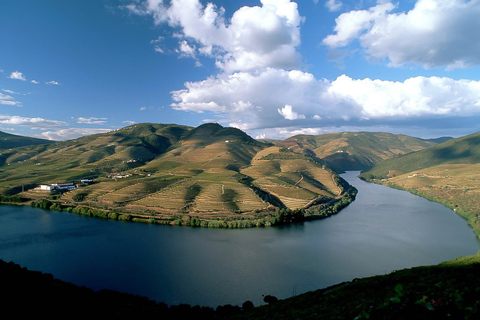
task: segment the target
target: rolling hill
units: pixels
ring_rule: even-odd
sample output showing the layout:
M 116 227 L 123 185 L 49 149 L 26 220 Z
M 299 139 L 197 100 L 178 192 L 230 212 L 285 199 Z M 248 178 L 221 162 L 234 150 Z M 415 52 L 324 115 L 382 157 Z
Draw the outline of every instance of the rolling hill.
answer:
M 10 134 L 0 131 L 0 150 L 3 150 L 7 149 L 20 147 L 25 146 L 45 144 L 50 144 L 54 142 L 49 140 L 22 136 L 18 135 Z
M 405 135 L 397 135 L 388 133 L 374 132 L 344 132 L 319 135 L 297 135 L 284 140 L 276 142 L 276 144 L 298 153 L 316 157 L 323 160 L 326 164 L 340 172 L 350 170 L 364 170 L 372 167 L 377 163 L 383 160 L 400 156 L 415 151 L 421 150 L 436 145 L 435 140 L 430 141 L 412 137 Z
M 383 161 L 379 163 L 374 167 L 362 173 L 360 177 L 369 181 L 373 181 L 393 187 L 405 189 L 429 199 L 443 203 L 468 219 L 476 234 L 480 236 L 480 219 L 477 214 L 480 210 L 480 131 L 473 134 L 448 141 L 424 150 L 412 153 L 396 158 Z
M 259 225 L 290 221 L 299 218 L 293 213 L 318 217 L 332 214 L 352 200 L 353 189 L 336 174 L 310 157 L 255 140 L 240 130 L 210 123 L 195 128 L 170 124 L 154 124 L 149 123 L 130 126 L 114 131 L 51 144 L 18 148 L 2 154 L 0 172 L 0 190 L 5 195 L 19 194 L 23 197 L 38 202 L 48 197 L 55 207 L 71 210 L 76 209 L 86 215 L 103 215 L 122 219 L 176 224 L 212 226 Z M 37 188 L 40 185 L 70 182 L 78 183 L 85 178 L 94 182 L 56 196 Z

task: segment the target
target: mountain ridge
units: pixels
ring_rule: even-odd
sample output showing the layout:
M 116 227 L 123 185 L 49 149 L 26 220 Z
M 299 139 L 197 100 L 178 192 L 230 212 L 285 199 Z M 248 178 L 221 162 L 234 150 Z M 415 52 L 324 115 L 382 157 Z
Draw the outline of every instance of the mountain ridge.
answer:
M 316 157 L 323 160 L 333 168 L 340 172 L 351 170 L 364 170 L 373 166 L 380 161 L 423 149 L 434 146 L 435 142 L 400 134 L 395 134 L 380 132 L 344 132 L 340 133 L 331 133 L 320 135 L 297 135 L 278 142 L 277 145 L 283 146 L 293 151 Z

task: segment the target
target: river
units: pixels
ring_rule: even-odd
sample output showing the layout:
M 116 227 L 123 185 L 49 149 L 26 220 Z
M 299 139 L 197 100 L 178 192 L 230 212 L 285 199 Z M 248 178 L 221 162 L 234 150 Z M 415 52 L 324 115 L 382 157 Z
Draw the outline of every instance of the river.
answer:
M 338 214 L 326 219 L 287 226 L 230 230 L 164 226 L 89 218 L 65 212 L 49 211 L 30 207 L 0 206 L 0 259 L 14 262 L 30 269 L 53 274 L 58 279 L 99 290 L 105 288 L 144 296 L 172 305 L 183 303 L 214 307 L 227 304 L 240 305 L 249 299 L 256 305 L 263 304 L 263 295 L 273 295 L 280 299 L 361 277 L 388 273 L 395 270 L 421 265 L 430 265 L 461 256 L 474 254 L 479 250 L 480 244 L 466 221 L 447 208 L 406 192 L 364 182 L 357 178 L 358 172 L 348 172 L 342 176 L 359 190 L 356 200 Z

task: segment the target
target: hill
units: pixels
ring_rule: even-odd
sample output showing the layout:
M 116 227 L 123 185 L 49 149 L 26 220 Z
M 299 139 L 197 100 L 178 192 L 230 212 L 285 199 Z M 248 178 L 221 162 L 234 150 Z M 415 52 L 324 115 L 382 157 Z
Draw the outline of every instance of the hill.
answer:
M 44 139 L 40 139 L 36 138 L 10 134 L 0 131 L 0 150 L 1 150 L 26 146 L 44 144 L 49 144 L 54 142 L 49 140 Z
M 404 189 L 432 200 L 440 202 L 451 208 L 467 219 L 478 236 L 480 236 L 480 219 L 478 215 L 480 207 L 480 131 L 473 134 L 448 141 L 433 147 L 396 158 L 383 161 L 379 163 L 374 167 L 362 173 L 360 177 L 366 180 L 384 184 L 392 187 Z
M 41 146 L 33 146 L 13 149 L 3 155 L 3 165 L 0 169 L 0 189 L 5 196 L 15 195 L 36 201 L 32 205 L 68 210 L 83 214 L 147 222 L 202 226 L 238 227 L 282 223 L 304 218 L 317 218 L 332 214 L 353 200 L 355 190 L 336 174 L 310 157 L 255 140 L 241 130 L 210 123 L 195 128 L 170 124 L 138 124 L 114 131 Z M 73 190 L 55 195 L 38 189 L 39 185 L 66 183 L 80 183 L 80 179 L 88 182 Z
M 163 319 L 179 319 L 183 318 L 208 319 L 334 319 L 477 319 L 480 315 L 480 279 L 477 275 L 480 271 L 480 257 L 476 255 L 457 259 L 434 266 L 417 267 L 394 272 L 390 274 L 359 279 L 295 296 L 284 300 L 278 300 L 270 295 L 264 298 L 270 304 L 256 307 L 248 300 L 240 306 L 224 305 L 216 308 L 196 306 L 185 304 L 171 306 L 139 296 L 107 290 L 95 291 L 58 280 L 51 275 L 27 270 L 15 264 L 0 261 L 0 278 L 2 282 L 4 312 L 23 316 L 47 314 L 51 316 L 69 315 L 84 316 L 120 316 L 159 317 Z
M 451 140 L 421 151 L 412 153 L 395 159 L 391 159 L 378 164 L 372 169 L 367 171 L 364 176 L 370 174 L 377 178 L 386 178 L 392 175 L 396 175 L 406 173 L 425 168 L 439 165 L 452 164 L 471 164 L 480 162 L 480 132 L 478 132 L 467 136 Z
M 429 141 L 404 135 L 397 135 L 388 133 L 372 132 L 346 132 L 342 133 L 334 133 L 319 135 L 298 135 L 279 142 L 277 144 L 295 152 L 316 157 L 323 160 L 326 164 L 340 172 L 350 170 L 364 170 L 372 167 L 377 163 L 383 160 L 400 156 L 415 151 L 421 150 L 436 145 L 435 141 Z

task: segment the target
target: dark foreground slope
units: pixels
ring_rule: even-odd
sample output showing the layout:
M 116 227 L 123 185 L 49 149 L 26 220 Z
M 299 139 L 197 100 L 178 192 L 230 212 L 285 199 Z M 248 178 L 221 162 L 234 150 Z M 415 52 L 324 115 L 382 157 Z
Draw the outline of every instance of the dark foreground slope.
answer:
M 360 279 L 296 296 L 288 299 L 275 301 L 271 296 L 268 305 L 254 307 L 248 301 L 239 306 L 224 305 L 215 308 L 185 305 L 168 306 L 142 297 L 110 291 L 95 291 L 60 281 L 47 274 L 29 271 L 15 264 L 0 261 L 0 278 L 2 285 L 2 312 L 6 314 L 10 313 L 19 316 L 39 315 L 60 316 L 134 316 L 142 318 L 179 319 L 183 317 L 199 319 L 478 319 L 480 315 L 480 257 L 476 255 L 455 260 L 435 266 L 419 267 L 399 271 L 386 275 Z

